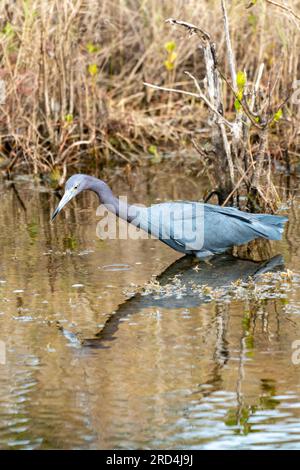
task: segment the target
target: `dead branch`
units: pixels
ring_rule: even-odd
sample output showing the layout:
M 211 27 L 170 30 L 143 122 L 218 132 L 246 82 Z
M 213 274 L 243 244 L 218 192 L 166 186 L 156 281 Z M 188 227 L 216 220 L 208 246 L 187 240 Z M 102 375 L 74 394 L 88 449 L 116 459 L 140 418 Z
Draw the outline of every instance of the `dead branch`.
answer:
M 193 97 L 200 99 L 205 102 L 205 103 L 213 113 L 215 113 L 218 117 L 220 119 L 226 124 L 229 129 L 232 129 L 232 125 L 225 117 L 221 115 L 218 111 L 213 105 L 201 91 L 200 87 L 196 89 L 200 90 L 200 93 L 194 93 L 183 90 L 165 87 L 160 86 L 144 82 L 143 84 L 148 87 L 151 88 L 163 91 L 172 92 L 181 94 Z M 189 72 L 185 72 L 186 74 L 194 80 L 196 80 Z
M 255 162 L 252 162 L 252 163 L 247 169 L 244 173 L 239 180 L 236 185 L 223 203 L 222 206 L 226 206 L 226 205 L 237 190 L 238 190 L 242 183 L 246 178 L 255 165 Z
M 178 20 L 171 18 L 167 19 L 166 18 L 165 22 L 174 25 L 178 25 L 184 27 L 188 30 L 190 34 L 196 34 L 200 33 L 200 34 L 203 40 L 204 39 L 210 42 L 210 35 L 205 31 L 199 27 L 192 24 L 184 21 Z
M 231 75 L 232 85 L 234 90 L 237 91 L 236 75 L 236 71 L 235 60 L 231 42 L 229 28 L 229 24 L 226 6 L 226 0 L 221 0 L 222 11 L 223 13 L 223 17 L 225 36 L 226 45 L 228 58 L 229 66 Z

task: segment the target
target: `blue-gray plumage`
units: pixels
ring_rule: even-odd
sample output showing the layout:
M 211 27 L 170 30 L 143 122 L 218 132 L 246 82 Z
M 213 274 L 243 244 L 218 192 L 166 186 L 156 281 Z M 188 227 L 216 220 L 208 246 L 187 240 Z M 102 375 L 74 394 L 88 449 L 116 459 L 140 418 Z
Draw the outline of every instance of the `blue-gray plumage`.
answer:
M 84 190 L 91 190 L 97 194 L 101 203 L 121 218 L 159 239 L 178 252 L 204 257 L 213 255 L 227 251 L 231 247 L 241 245 L 257 238 L 264 238 L 270 240 L 280 240 L 284 229 L 284 224 L 288 221 L 287 217 L 264 214 L 254 214 L 244 212 L 232 207 L 226 207 L 190 201 L 180 201 L 157 204 L 147 207 L 142 207 L 135 205 L 130 205 L 114 196 L 111 190 L 106 183 L 92 176 L 77 174 L 69 178 L 66 184 L 64 195 L 52 216 L 52 220 L 71 199 Z

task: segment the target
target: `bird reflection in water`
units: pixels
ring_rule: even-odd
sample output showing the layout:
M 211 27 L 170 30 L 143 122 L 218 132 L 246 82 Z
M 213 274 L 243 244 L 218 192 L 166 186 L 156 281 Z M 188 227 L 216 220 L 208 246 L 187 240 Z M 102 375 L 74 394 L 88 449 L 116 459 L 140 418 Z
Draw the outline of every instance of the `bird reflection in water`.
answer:
M 84 347 L 101 348 L 108 347 L 105 343 L 114 339 L 121 322 L 126 318 L 137 313 L 143 309 L 154 307 L 158 309 L 168 309 L 191 308 L 196 307 L 211 300 L 211 295 L 199 295 L 199 288 L 206 287 L 212 290 L 222 288 L 224 294 L 229 291 L 233 283 L 239 280 L 246 281 L 251 277 L 255 282 L 263 273 L 281 271 L 284 267 L 283 257 L 279 254 L 267 261 L 261 262 L 240 259 L 226 254 L 213 257 L 209 262 L 203 262 L 195 264 L 195 259 L 191 256 L 186 256 L 177 260 L 156 278 L 163 291 L 165 287 L 171 285 L 176 278 L 180 279 L 180 284 L 185 286 L 184 295 L 179 296 L 176 288 L 167 295 L 158 295 L 156 291 L 147 293 L 137 293 L 121 304 L 118 308 L 107 320 L 103 328 L 92 338 L 86 339 L 82 342 Z M 218 339 L 215 353 L 219 362 L 226 362 L 228 355 L 226 345 L 226 328 L 228 312 L 228 304 L 219 304 L 217 309 Z

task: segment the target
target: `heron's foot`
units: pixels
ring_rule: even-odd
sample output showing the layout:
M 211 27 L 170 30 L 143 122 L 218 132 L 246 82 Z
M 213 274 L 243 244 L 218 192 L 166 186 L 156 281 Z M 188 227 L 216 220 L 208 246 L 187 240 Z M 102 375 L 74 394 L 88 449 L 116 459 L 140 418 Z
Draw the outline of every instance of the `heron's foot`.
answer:
M 209 266 L 213 266 L 213 262 L 212 264 L 211 259 L 214 257 L 212 256 L 210 257 L 208 257 L 203 260 L 205 264 Z

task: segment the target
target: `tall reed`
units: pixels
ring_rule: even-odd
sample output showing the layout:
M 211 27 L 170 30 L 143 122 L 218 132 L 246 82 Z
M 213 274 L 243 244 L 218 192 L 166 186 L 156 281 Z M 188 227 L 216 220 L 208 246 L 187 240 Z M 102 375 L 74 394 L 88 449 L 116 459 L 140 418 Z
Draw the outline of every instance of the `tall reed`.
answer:
M 25 171 L 55 173 L 65 175 L 69 164 L 107 165 L 116 159 L 132 164 L 136 153 L 156 154 L 157 149 L 184 147 L 194 134 L 205 137 L 207 128 L 207 109 L 190 96 L 179 97 L 167 94 L 158 94 L 142 85 L 145 81 L 164 86 L 191 87 L 191 83 L 184 74 L 185 70 L 204 78 L 204 66 L 199 60 L 196 37 L 187 42 L 185 32 L 165 26 L 164 19 L 171 17 L 180 18 L 196 24 L 209 31 L 213 39 L 218 45 L 220 67 L 226 75 L 230 76 L 223 45 L 225 41 L 219 0 L 108 0 L 3 0 L 0 4 L 0 87 L 5 87 L 5 96 L 0 105 L 1 166 L 7 170 L 17 166 Z M 295 0 L 273 2 L 265 0 L 257 0 L 251 8 L 251 0 L 231 0 L 228 13 L 238 70 L 246 70 L 249 81 L 254 80 L 259 64 L 264 61 L 266 68 L 262 84 L 266 89 L 270 83 L 275 83 L 273 101 L 279 103 L 299 77 L 299 52 L 300 22 L 297 16 L 299 2 Z M 282 120 L 274 128 L 274 140 L 270 142 L 273 154 L 281 154 L 288 146 L 297 157 L 297 124 L 299 117 L 299 104 L 290 102 L 285 108 Z M 234 98 L 228 87 L 224 86 L 227 113 L 234 112 Z M 276 3 L 290 6 L 293 12 L 279 8 Z

